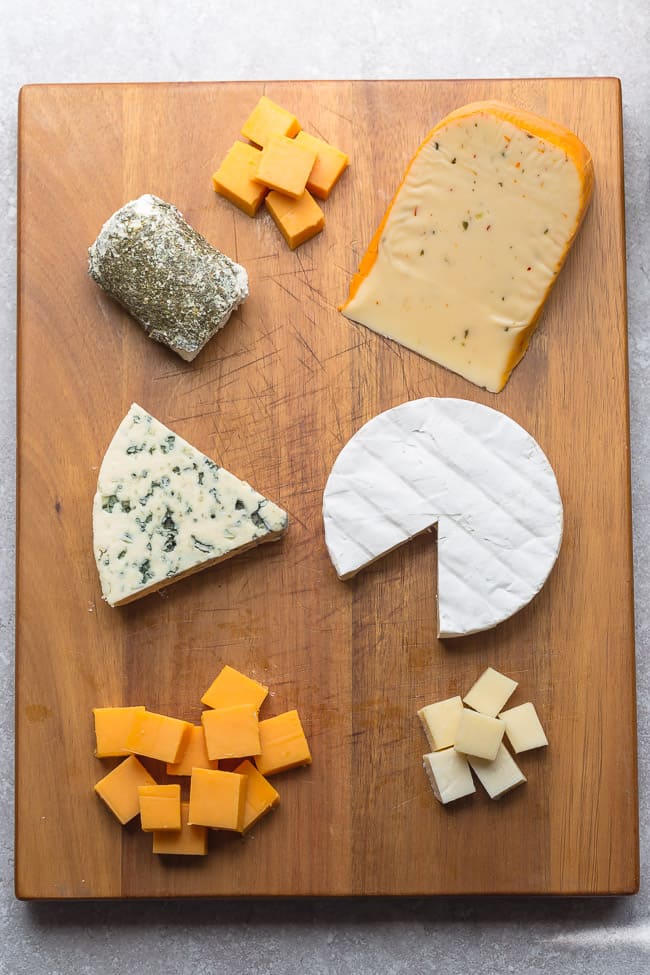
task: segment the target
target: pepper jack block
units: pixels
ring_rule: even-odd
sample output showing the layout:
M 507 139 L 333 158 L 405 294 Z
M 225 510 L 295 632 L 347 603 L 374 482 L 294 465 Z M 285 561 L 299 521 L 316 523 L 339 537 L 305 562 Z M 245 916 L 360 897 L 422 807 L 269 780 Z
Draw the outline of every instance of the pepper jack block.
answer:
M 255 216 L 267 192 L 267 188 L 254 179 L 261 155 L 261 150 L 249 144 L 237 141 L 233 145 L 224 158 L 219 168 L 212 176 L 214 190 L 238 207 L 249 216 Z
M 242 127 L 241 134 L 252 142 L 259 146 L 265 146 L 272 137 L 278 135 L 293 137 L 300 131 L 300 124 L 294 115 L 265 96 L 261 97 Z
M 203 856 L 207 854 L 208 829 L 204 826 L 188 824 L 189 802 L 181 802 L 181 828 L 177 831 L 166 830 L 153 832 L 153 854 L 185 855 L 198 855 Z
M 138 787 L 143 786 L 151 786 L 156 784 L 154 779 L 135 756 L 131 755 L 95 784 L 94 790 L 123 825 L 139 814 L 139 800 Z
M 292 710 L 259 722 L 261 753 L 255 757 L 255 763 L 259 772 L 266 776 L 275 774 L 296 767 L 311 764 L 311 755 L 297 710 Z
M 289 246 L 293 250 L 321 231 L 325 224 L 324 213 L 309 192 L 305 190 L 301 197 L 295 200 L 279 192 L 272 191 L 265 197 L 265 205 L 283 235 Z
M 592 194 L 593 168 L 589 152 L 575 134 L 557 123 L 493 100 L 467 105 L 451 113 L 432 129 L 414 156 L 351 281 L 349 296 L 341 309 L 348 318 L 398 342 L 492 392 L 500 391 L 525 353 L 548 294 L 559 273 L 582 222 Z
M 246 776 L 236 773 L 219 770 L 208 770 L 195 768 L 192 773 L 190 784 L 190 793 L 188 822 L 192 825 L 201 825 L 213 828 L 240 831 L 243 823 L 247 781 Z

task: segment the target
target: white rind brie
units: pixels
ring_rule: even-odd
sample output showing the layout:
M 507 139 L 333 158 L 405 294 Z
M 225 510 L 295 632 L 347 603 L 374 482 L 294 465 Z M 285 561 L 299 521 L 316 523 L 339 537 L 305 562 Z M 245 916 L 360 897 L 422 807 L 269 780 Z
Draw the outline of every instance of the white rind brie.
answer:
M 432 526 L 438 525 L 438 622 L 440 638 L 460 636 L 492 628 L 523 608 L 542 588 L 558 556 L 563 532 L 563 508 L 556 479 L 548 459 L 531 435 L 505 414 L 477 403 L 453 398 L 427 398 L 404 403 L 371 419 L 346 444 L 335 461 L 324 491 L 323 512 L 326 544 L 338 576 L 345 579 Z
M 286 531 L 288 520 L 286 512 L 192 446 L 134 403 L 118 428 L 107 450 L 100 469 L 93 509 L 94 552 L 104 598 L 112 606 L 122 605 L 197 571 L 229 558 L 261 543 L 274 540 Z

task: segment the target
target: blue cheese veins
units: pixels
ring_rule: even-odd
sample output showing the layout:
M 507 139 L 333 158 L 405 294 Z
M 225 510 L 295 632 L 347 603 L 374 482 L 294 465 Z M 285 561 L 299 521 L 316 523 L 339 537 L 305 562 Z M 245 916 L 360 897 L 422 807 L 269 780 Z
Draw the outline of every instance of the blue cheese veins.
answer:
M 199 451 L 134 403 L 111 440 L 100 469 L 93 507 L 94 552 L 104 598 L 112 606 L 122 605 L 197 571 L 227 559 L 259 544 L 279 538 L 287 529 L 288 517 L 285 511 Z

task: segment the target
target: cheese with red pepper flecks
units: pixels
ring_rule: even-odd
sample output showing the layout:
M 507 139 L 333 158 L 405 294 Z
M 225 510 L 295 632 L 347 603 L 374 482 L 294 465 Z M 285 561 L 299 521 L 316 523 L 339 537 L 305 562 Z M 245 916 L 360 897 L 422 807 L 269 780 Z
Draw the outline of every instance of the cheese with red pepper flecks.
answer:
M 349 299 L 342 307 L 344 315 L 435 361 L 494 393 L 501 390 L 526 350 L 546 298 L 562 266 L 588 206 L 594 180 L 589 152 L 576 136 L 557 124 L 495 102 L 484 102 L 460 108 L 437 125 L 420 146 L 351 283 Z

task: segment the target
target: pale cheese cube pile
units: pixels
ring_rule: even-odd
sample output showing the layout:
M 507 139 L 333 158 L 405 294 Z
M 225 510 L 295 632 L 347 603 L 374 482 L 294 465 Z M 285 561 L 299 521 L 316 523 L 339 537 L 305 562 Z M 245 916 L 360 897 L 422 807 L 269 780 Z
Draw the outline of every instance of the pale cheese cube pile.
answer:
M 497 799 L 528 780 L 502 742 L 506 736 L 515 754 L 549 745 L 533 704 L 529 702 L 503 711 L 505 705 L 518 686 L 517 682 L 489 666 L 464 697 L 457 696 L 428 705 L 417 712 L 432 752 L 423 755 L 423 764 L 435 796 L 443 805 L 472 794 L 476 791 L 472 771 L 491 799 Z

